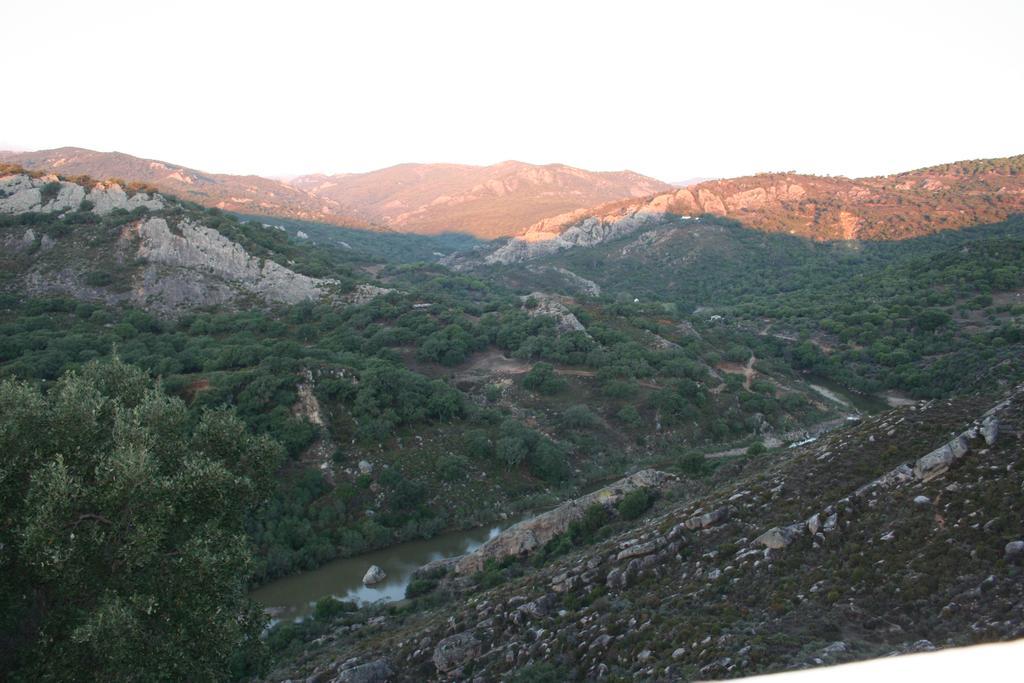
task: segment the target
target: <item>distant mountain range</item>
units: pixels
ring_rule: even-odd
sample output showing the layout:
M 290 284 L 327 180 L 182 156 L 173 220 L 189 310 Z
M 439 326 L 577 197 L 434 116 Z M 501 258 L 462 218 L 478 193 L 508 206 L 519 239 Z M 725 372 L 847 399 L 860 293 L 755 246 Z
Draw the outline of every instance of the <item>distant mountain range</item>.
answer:
M 783 233 L 819 240 L 888 240 L 912 238 L 940 231 L 998 222 L 1024 211 L 1024 155 L 1005 158 L 956 162 L 887 176 L 855 179 L 784 173 L 770 173 L 732 179 L 708 181 L 639 199 L 620 200 L 538 221 L 488 258 L 492 261 L 506 262 L 522 260 L 576 246 L 590 246 L 627 234 L 669 215 L 694 216 L 707 213 L 731 218 L 762 232 Z
M 171 163 L 140 158 L 118 152 L 105 153 L 70 147 L 32 152 L 0 152 L 0 161 L 68 176 L 87 175 L 99 179 L 115 178 L 146 183 L 160 190 L 205 205 L 239 213 L 283 217 L 355 227 L 379 227 L 401 232 L 424 234 L 460 232 L 487 239 L 516 234 L 526 226 L 544 218 L 614 200 L 643 197 L 673 189 L 671 185 L 631 172 L 592 172 L 558 164 L 540 166 L 511 161 L 485 167 L 449 164 L 405 164 L 366 173 L 334 175 L 306 175 L 287 182 L 260 177 L 208 173 Z
M 116 178 L 143 183 L 197 203 L 239 213 L 420 234 L 463 233 L 485 239 L 513 236 L 512 243 L 495 260 L 519 260 L 574 244 L 593 244 L 631 231 L 660 216 L 711 214 L 729 217 L 758 230 L 796 235 L 818 240 L 903 239 L 945 230 L 1000 221 L 1024 210 L 1024 155 L 1007 158 L 956 162 L 888 176 L 855 179 L 786 173 L 769 173 L 737 178 L 670 184 L 631 172 L 593 172 L 558 164 L 538 165 L 509 161 L 485 167 L 451 164 L 403 164 L 366 173 L 300 176 L 286 181 L 258 177 L 207 173 L 166 162 L 144 159 L 117 152 L 106 153 L 70 147 L 34 152 L 0 152 L 0 161 L 69 176 L 88 175 L 98 179 Z
M 516 234 L 525 226 L 547 217 L 616 199 L 642 197 L 672 189 L 669 184 L 631 172 L 592 172 L 559 164 L 536 166 L 514 160 L 484 167 L 449 164 L 403 164 L 367 173 L 328 176 L 312 175 L 295 178 L 290 183 L 320 198 L 353 208 L 366 220 L 399 231 L 431 234 L 449 231 L 465 232 L 481 238 L 494 238 Z

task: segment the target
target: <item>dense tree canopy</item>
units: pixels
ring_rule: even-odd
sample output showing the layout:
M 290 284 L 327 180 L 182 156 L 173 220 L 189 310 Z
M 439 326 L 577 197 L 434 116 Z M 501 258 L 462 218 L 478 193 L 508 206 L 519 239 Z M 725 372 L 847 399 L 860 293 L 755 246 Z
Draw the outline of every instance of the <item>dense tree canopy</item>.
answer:
M 253 437 L 230 411 L 210 409 L 194 419 L 180 399 L 169 397 L 140 370 L 116 360 L 87 364 L 78 372 L 68 372 L 45 393 L 28 384 L 8 380 L 0 384 L 0 546 L 0 679 L 139 680 L 143 670 L 147 680 L 224 680 L 237 656 L 252 661 L 264 617 L 245 597 L 251 557 L 243 525 L 246 512 L 267 494 L 271 477 L 282 449 L 266 437 Z

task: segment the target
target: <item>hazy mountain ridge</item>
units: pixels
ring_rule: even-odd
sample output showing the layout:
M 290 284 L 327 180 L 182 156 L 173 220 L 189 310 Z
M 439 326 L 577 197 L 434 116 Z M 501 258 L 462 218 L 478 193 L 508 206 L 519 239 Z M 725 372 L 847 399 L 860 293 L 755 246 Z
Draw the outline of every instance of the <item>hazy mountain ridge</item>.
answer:
M 612 202 L 587 210 L 578 210 L 537 222 L 487 259 L 493 262 L 508 262 L 528 259 L 575 246 L 590 246 L 636 230 L 670 214 L 679 215 L 713 214 L 728 217 L 761 231 L 791 234 L 816 240 L 887 240 L 912 238 L 944 230 L 997 222 L 1024 210 L 1024 155 L 1009 158 L 958 162 L 882 177 L 854 179 L 783 173 L 776 173 L 707 182 L 640 199 Z
M 363 174 L 319 175 L 302 176 L 289 181 L 296 187 L 356 209 L 364 218 L 404 232 L 431 233 L 455 231 L 491 238 L 512 235 L 525 225 L 578 208 L 615 199 L 644 196 L 671 188 L 669 184 L 632 172 L 592 172 L 560 164 L 538 166 L 516 161 L 508 161 L 485 167 L 451 164 L 403 164 Z
M 19 165 L 27 169 L 58 173 L 66 177 L 86 175 L 99 180 L 113 179 L 150 184 L 160 190 L 203 205 L 229 211 L 255 215 L 276 216 L 356 227 L 370 227 L 369 223 L 361 219 L 346 207 L 328 198 L 317 198 L 302 190 L 279 181 L 253 175 L 212 174 L 167 162 L 141 158 L 119 152 L 107 153 L 72 147 L 32 152 L 0 152 L 0 161 Z
M 15 164 L 31 170 L 54 172 L 66 176 L 87 175 L 97 179 L 118 179 L 149 184 L 160 190 L 206 206 L 248 215 L 271 216 L 351 227 L 390 229 L 394 231 L 433 235 L 457 231 L 486 239 L 512 235 L 538 220 L 613 200 L 645 196 L 669 190 L 672 185 L 631 172 L 593 172 L 558 164 L 540 166 L 511 161 L 484 167 L 453 164 L 403 164 L 366 173 L 300 176 L 286 182 L 257 176 L 207 173 L 172 163 L 136 157 L 119 152 L 100 152 L 72 147 L 30 152 L 0 152 L 0 161 Z

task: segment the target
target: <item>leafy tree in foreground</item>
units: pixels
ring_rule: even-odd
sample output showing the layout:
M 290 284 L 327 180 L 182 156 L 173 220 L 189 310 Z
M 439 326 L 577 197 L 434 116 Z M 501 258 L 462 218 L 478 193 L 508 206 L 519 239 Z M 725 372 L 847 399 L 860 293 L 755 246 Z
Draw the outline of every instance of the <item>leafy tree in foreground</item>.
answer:
M 250 554 L 243 528 L 244 514 L 265 496 L 281 448 L 272 441 L 251 436 L 232 413 L 222 410 L 207 411 L 192 425 L 184 403 L 166 395 L 140 370 L 115 359 L 65 374 L 45 395 L 30 385 L 5 380 L 0 388 L 0 678 L 19 680 L 225 680 L 234 661 L 256 661 L 263 616 L 245 596 Z

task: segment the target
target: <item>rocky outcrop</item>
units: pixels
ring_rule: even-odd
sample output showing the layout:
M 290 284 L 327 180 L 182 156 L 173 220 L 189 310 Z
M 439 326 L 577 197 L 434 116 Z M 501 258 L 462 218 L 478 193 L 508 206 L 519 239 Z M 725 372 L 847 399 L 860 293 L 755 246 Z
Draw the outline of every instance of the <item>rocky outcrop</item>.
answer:
M 159 195 L 140 192 L 129 195 L 118 183 L 98 183 L 87 193 L 85 188 L 76 183 L 60 180 L 55 176 L 45 176 L 34 178 L 26 174 L 14 174 L 0 177 L 0 213 L 12 214 L 25 212 L 60 213 L 79 210 L 84 199 L 91 203 L 91 211 L 99 215 L 106 215 L 116 209 L 132 210 L 141 207 L 156 211 L 164 208 L 165 202 Z
M 536 303 L 535 307 L 527 309 L 531 316 L 547 316 L 555 318 L 557 331 L 561 333 L 580 332 L 587 334 L 584 326 L 578 319 L 558 297 L 539 292 L 535 292 L 529 295 L 521 297 L 525 302 L 531 300 Z
M 362 305 L 370 302 L 377 298 L 398 291 L 391 288 L 384 288 L 366 283 L 356 285 L 353 291 L 346 295 L 344 298 L 347 303 L 355 305 Z
M 317 299 L 325 295 L 333 281 L 314 278 L 297 273 L 271 260 L 254 258 L 240 245 L 228 239 L 216 231 L 189 219 L 180 220 L 173 232 L 165 218 L 153 217 L 134 225 L 133 232 L 139 238 L 138 255 L 148 263 L 142 277 L 142 287 L 138 294 L 144 300 L 165 309 L 223 303 L 234 298 L 236 290 L 255 295 L 268 302 L 290 304 Z M 205 279 L 213 278 L 223 284 L 202 285 L 202 292 L 197 291 L 197 278 L 184 273 L 168 282 L 159 282 L 167 274 L 160 270 L 160 266 L 186 269 Z M 197 301 L 193 296 L 202 296 Z
M 542 546 L 556 536 L 566 531 L 571 523 L 581 518 L 587 508 L 593 505 L 613 506 L 631 491 L 643 488 L 658 489 L 676 480 L 675 476 L 647 468 L 602 489 L 565 503 L 552 510 L 511 526 L 472 553 L 461 557 L 453 563 L 456 573 L 464 575 L 481 571 L 488 559 L 500 560 L 505 557 L 525 555 Z
M 485 262 L 493 264 L 507 264 L 525 261 L 575 247 L 594 246 L 613 239 L 631 234 L 643 228 L 653 226 L 664 218 L 664 212 L 650 210 L 645 206 L 622 214 L 598 217 L 586 215 L 587 211 L 577 211 L 537 223 L 522 234 L 509 240 L 506 244 L 485 257 Z M 575 218 L 578 222 L 572 223 Z
M 961 435 L 917 460 L 914 467 L 914 473 L 917 478 L 928 481 L 943 474 L 958 460 L 970 451 L 970 444 L 968 439 L 965 435 Z

